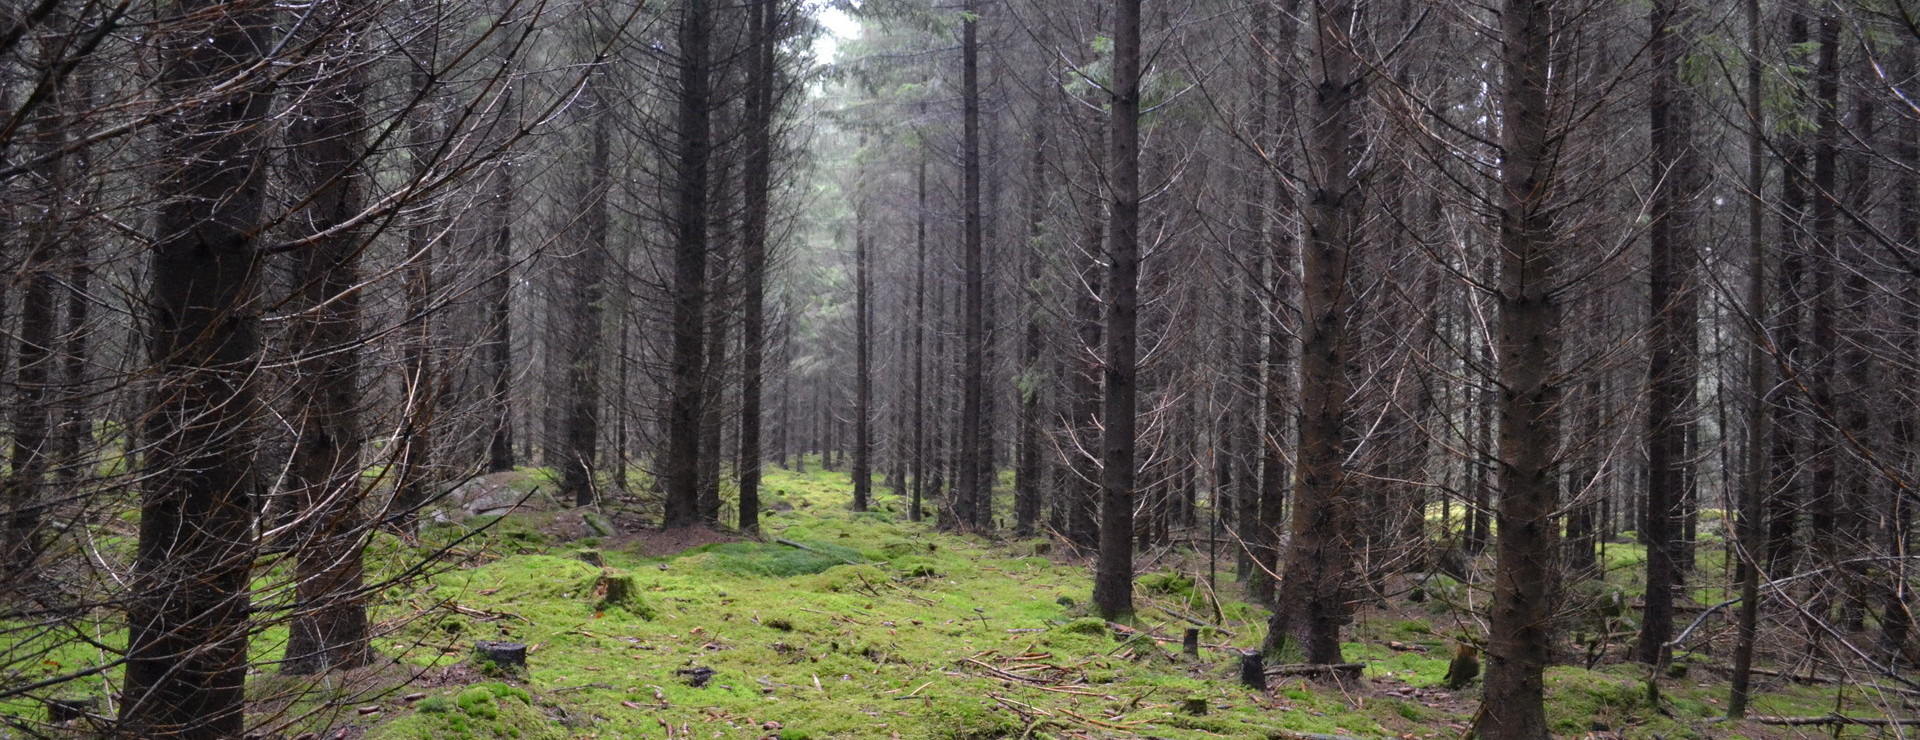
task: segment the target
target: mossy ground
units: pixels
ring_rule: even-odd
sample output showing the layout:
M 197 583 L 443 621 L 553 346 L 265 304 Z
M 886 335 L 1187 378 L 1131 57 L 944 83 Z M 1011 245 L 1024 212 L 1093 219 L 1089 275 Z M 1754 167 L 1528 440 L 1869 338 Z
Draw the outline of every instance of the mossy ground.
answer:
M 1139 618 L 1119 632 L 1083 611 L 1092 590 L 1086 563 L 1036 555 L 1035 541 L 991 542 L 904 522 L 905 502 L 878 485 L 872 513 L 851 513 L 848 476 L 810 465 L 807 473 L 769 469 L 763 539 L 709 543 L 663 557 L 644 557 L 640 540 L 556 536 L 551 512 L 479 517 L 430 528 L 416 543 L 381 535 L 370 552 L 370 573 L 385 576 L 451 545 L 439 571 L 381 595 L 374 615 L 384 632 L 376 647 L 399 663 L 350 689 L 316 691 L 289 678 L 262 674 L 249 687 L 262 711 L 296 716 L 321 705 L 332 709 L 292 723 L 286 736 L 340 724 L 388 740 L 717 737 L 738 738 L 1265 738 L 1304 732 L 1366 737 L 1458 738 L 1476 707 L 1478 686 L 1452 693 L 1440 687 L 1455 641 L 1483 630 L 1469 610 L 1434 604 L 1451 599 L 1483 605 L 1485 593 L 1445 583 L 1425 605 L 1394 598 L 1367 606 L 1349 632 L 1346 656 L 1368 664 L 1366 685 L 1344 691 L 1295 678 L 1258 693 L 1237 685 L 1234 648 L 1256 646 L 1264 630 L 1265 611 L 1234 600 L 1237 589 L 1224 577 L 1210 587 L 1204 560 L 1160 559 L 1138 581 Z M 1645 668 L 1619 664 L 1617 652 L 1593 668 L 1555 667 L 1548 676 L 1550 722 L 1557 737 L 1796 737 L 1832 732 L 1711 722 L 1725 702 L 1725 676 L 1703 669 L 1661 681 L 1661 705 L 1647 700 Z M 1859 717 L 1910 713 L 1860 691 L 1767 681 L 1755 708 L 1756 713 L 1805 716 L 1840 710 Z M 530 645 L 529 668 L 521 673 L 473 663 L 473 641 L 512 640 Z M 1635 593 L 1637 546 L 1613 545 L 1604 592 Z M 1179 656 L 1182 615 L 1225 617 L 1203 630 L 1201 658 Z M 255 657 L 270 662 L 285 640 L 283 629 L 256 637 Z M 632 592 L 618 600 L 606 594 L 608 578 L 624 579 Z M 510 485 L 539 486 L 542 471 L 520 471 Z M 0 703 L 0 714 L 40 713 L 38 705 Z M 103 658 L 64 651 L 48 655 L 59 664 Z M 1205 715 L 1182 711 L 1189 699 L 1205 699 Z M 688 673 L 696 667 L 713 671 L 699 687 Z

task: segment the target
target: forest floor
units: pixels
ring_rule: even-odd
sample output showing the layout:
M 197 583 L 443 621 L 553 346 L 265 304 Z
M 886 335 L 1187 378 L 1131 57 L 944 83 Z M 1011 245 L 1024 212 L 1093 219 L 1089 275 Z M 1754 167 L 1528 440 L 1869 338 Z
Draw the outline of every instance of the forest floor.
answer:
M 902 521 L 903 502 L 883 491 L 871 513 L 851 513 L 848 475 L 769 470 L 763 542 L 712 531 L 594 535 L 609 525 L 550 504 L 538 510 L 441 517 L 416 543 L 380 538 L 369 561 L 376 578 L 444 550 L 433 573 L 382 593 L 376 610 L 383 666 L 331 682 L 261 673 L 250 684 L 258 724 L 285 716 L 285 736 L 437 740 L 443 738 L 906 738 L 1460 738 L 1477 708 L 1478 681 L 1458 692 L 1441 688 L 1458 636 L 1479 633 L 1469 607 L 1485 594 L 1444 580 L 1431 583 L 1419 604 L 1398 593 L 1369 603 L 1350 630 L 1347 657 L 1366 664 L 1364 680 L 1345 687 L 1276 675 L 1265 692 L 1238 683 L 1238 650 L 1259 645 L 1266 611 L 1237 600 L 1227 572 L 1210 588 L 1206 553 L 1159 552 L 1138 580 L 1136 620 L 1117 626 L 1086 615 L 1091 586 L 1087 564 L 1034 539 L 991 542 Z M 1721 659 L 1704 653 L 1683 655 L 1684 675 L 1661 677 L 1659 706 L 1648 700 L 1646 668 L 1619 662 L 1617 645 L 1579 634 L 1595 667 L 1555 667 L 1548 672 L 1549 714 L 1556 737 L 1778 738 L 1892 733 L 1877 727 L 1793 727 L 1719 721 L 1727 689 Z M 1760 677 L 1756 714 L 1778 716 L 1913 716 L 1901 695 Z M 527 668 L 514 671 L 471 659 L 476 639 L 528 644 Z M 534 490 L 544 481 L 538 470 L 492 478 L 492 493 Z M 1201 625 L 1200 656 L 1180 654 L 1182 631 Z M 267 662 L 285 634 L 269 631 L 254 642 Z M 1620 545 L 1608 558 L 1625 577 L 1636 551 Z

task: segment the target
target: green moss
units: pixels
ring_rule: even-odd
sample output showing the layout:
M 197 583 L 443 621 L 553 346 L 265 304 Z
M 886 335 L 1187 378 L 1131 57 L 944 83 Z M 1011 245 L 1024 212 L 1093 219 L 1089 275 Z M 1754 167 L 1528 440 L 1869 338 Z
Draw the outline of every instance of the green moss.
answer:
M 748 542 L 734 542 L 707 546 L 690 551 L 681 558 L 686 566 L 731 576 L 787 578 L 820 573 L 834 567 L 861 560 L 861 555 L 857 550 L 828 543 L 802 542 L 812 549 L 806 550 L 777 544 Z
M 374 727 L 366 736 L 369 740 L 449 740 L 470 738 L 508 740 L 560 740 L 567 736 L 563 729 L 555 725 L 535 706 L 530 694 L 523 689 L 499 682 L 489 682 L 466 687 L 450 697 L 444 694 L 432 696 L 418 702 L 413 711 L 402 713 Z
M 474 687 L 463 691 L 456 697 L 456 702 L 461 711 L 467 715 L 482 719 L 491 720 L 498 718 L 498 706 L 494 699 L 494 694 L 483 687 Z

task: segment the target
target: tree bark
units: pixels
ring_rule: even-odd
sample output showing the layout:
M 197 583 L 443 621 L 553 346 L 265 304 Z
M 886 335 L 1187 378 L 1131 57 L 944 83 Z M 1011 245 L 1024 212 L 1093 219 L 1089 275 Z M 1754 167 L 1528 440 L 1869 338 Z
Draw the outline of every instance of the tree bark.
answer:
M 672 226 L 673 283 L 672 288 L 670 404 L 667 419 L 667 445 L 663 470 L 666 497 L 663 524 L 670 528 L 699 523 L 699 497 L 700 427 L 708 400 L 705 373 L 705 313 L 707 306 L 709 166 L 711 157 L 709 56 L 710 14 L 707 0 L 687 0 L 682 7 L 679 28 L 677 111 L 672 158 L 675 175 Z
M 1040 517 L 1043 450 L 1040 446 L 1040 404 L 1043 375 L 1041 368 L 1042 333 L 1041 310 L 1030 288 L 1021 294 L 1025 302 L 1020 361 L 1021 374 L 1016 383 L 1019 405 L 1015 491 L 1015 536 L 1026 537 L 1034 534 Z M 1028 175 L 1027 230 L 1024 252 L 1024 283 L 1031 286 L 1041 279 L 1042 263 L 1040 242 L 1044 234 L 1044 211 L 1047 184 L 1045 175 L 1047 132 L 1045 121 L 1036 119 L 1034 123 L 1031 155 Z
M 571 498 L 576 506 L 591 506 L 597 502 L 595 475 L 600 433 L 600 349 L 605 337 L 603 328 L 612 184 L 611 163 L 612 110 L 598 79 L 589 79 L 587 93 L 580 102 L 589 121 L 589 150 L 578 230 L 577 251 L 569 258 L 570 286 L 565 298 L 567 321 L 559 341 L 563 342 L 567 396 L 564 400 L 563 450 L 557 463 L 561 468 L 560 498 Z
M 962 23 L 962 202 L 963 220 L 962 269 L 965 293 L 962 312 L 963 360 L 961 374 L 960 436 L 956 461 L 958 472 L 952 516 L 941 519 L 944 526 L 961 529 L 976 529 L 983 506 L 988 506 L 991 483 L 982 477 L 985 350 L 983 241 L 982 237 L 980 103 L 978 75 L 978 0 L 967 0 Z
M 1689 0 L 1658 0 L 1652 6 L 1650 52 L 1653 68 L 1649 102 L 1652 179 L 1649 235 L 1650 306 L 1647 433 L 1648 469 L 1643 537 L 1647 543 L 1647 591 L 1636 656 L 1640 662 L 1662 666 L 1671 654 L 1666 644 L 1672 633 L 1674 594 L 1681 581 L 1682 520 L 1692 465 L 1687 442 L 1694 412 L 1696 299 L 1693 282 L 1697 259 L 1693 231 L 1693 201 L 1698 176 L 1691 142 L 1691 98 L 1680 79 L 1680 64 L 1690 49 L 1689 28 L 1693 14 Z
M 405 280 L 407 333 L 403 359 L 404 417 L 402 421 L 394 495 L 386 516 L 401 532 L 410 531 L 419 510 L 429 500 L 428 486 L 433 465 L 434 417 L 441 395 L 432 349 L 434 330 L 432 298 L 435 290 L 434 243 L 439 209 L 430 205 L 409 224 L 406 234 Z M 409 175 L 416 184 L 431 175 L 428 166 L 437 133 L 431 100 L 431 56 L 421 49 L 422 57 L 415 62 L 410 82 L 422 99 L 407 115 Z
M 855 437 L 851 471 L 853 483 L 853 511 L 860 512 L 868 509 L 872 493 L 872 441 L 871 436 L 872 396 L 871 347 L 872 342 L 869 238 L 861 205 L 855 205 L 855 284 L 856 362 Z
M 1740 494 L 1737 547 L 1741 596 L 1726 716 L 1736 720 L 1744 717 L 1751 697 L 1751 672 L 1757 638 L 1762 560 L 1765 543 L 1765 502 L 1769 486 L 1766 451 L 1772 378 L 1768 353 L 1766 275 L 1767 258 L 1764 237 L 1765 204 L 1762 193 L 1766 149 L 1762 81 L 1760 0 L 1746 0 L 1744 8 L 1747 27 L 1745 111 L 1747 118 L 1747 240 L 1750 253 L 1746 305 L 1751 336 L 1747 350 L 1746 447 L 1744 451 L 1744 479 Z
M 301 281 L 290 303 L 297 310 L 290 332 L 297 382 L 288 416 L 297 426 L 287 482 L 297 509 L 293 549 L 296 604 L 282 670 L 293 675 L 365 666 L 371 655 L 362 559 L 369 526 L 361 506 L 367 492 L 360 480 L 362 453 L 360 370 L 360 254 L 365 246 L 359 229 L 340 229 L 363 208 L 369 174 L 363 166 L 367 81 L 355 48 L 340 50 L 343 72 L 313 83 L 288 135 L 295 181 L 307 189 L 305 208 L 292 214 L 300 236 L 323 236 L 296 255 Z M 357 28 L 367 10 L 358 3 L 344 3 L 331 8 L 326 27 Z
M 489 442 L 487 471 L 498 473 L 512 470 L 515 466 L 512 406 L 512 338 L 513 224 L 516 193 L 512 162 L 504 161 L 497 164 L 492 174 L 494 190 L 491 204 L 492 264 L 485 288 L 489 317 L 485 342 L 491 383 L 490 399 L 492 428 Z M 504 116 L 513 116 L 517 111 L 513 87 L 509 81 L 501 107 Z
M 1495 299 L 1498 309 L 1498 467 L 1501 490 L 1495 521 L 1496 575 L 1490 614 L 1487 669 L 1477 732 L 1488 740 L 1539 740 L 1548 736 L 1544 711 L 1544 669 L 1550 661 L 1550 643 L 1557 492 L 1553 465 L 1559 441 L 1561 390 L 1555 380 L 1562 336 L 1559 298 L 1553 286 L 1560 254 L 1551 201 L 1557 188 L 1554 165 L 1556 146 L 1547 94 L 1553 82 L 1551 17 L 1558 4 L 1553 0 L 1505 0 L 1500 18 L 1502 32 L 1500 117 L 1502 121 L 1499 193 L 1499 276 Z
M 67 138 L 57 101 L 43 104 L 34 116 L 28 137 L 34 154 L 53 158 L 43 171 L 42 192 L 33 198 L 38 213 L 24 225 L 25 259 L 20 268 L 26 286 L 20 300 L 20 320 L 16 355 L 18 365 L 13 385 L 11 441 L 8 472 L 0 502 L 8 513 L 0 542 L 0 575 L 34 581 L 42 551 L 42 525 L 48 503 L 44 490 L 52 453 L 49 436 L 54 419 L 48 393 L 57 356 L 53 350 L 58 321 L 56 313 L 57 262 L 64 229 L 72 173 L 61 151 Z M 42 43 L 42 52 L 58 55 L 52 44 Z
M 175 9 L 178 26 L 164 30 L 159 88 L 164 100 L 201 101 L 158 123 L 161 150 L 173 155 L 155 190 L 167 197 L 156 213 L 149 279 L 155 407 L 147 418 L 138 544 L 127 610 L 128 638 L 119 730 L 128 736 L 225 739 L 242 734 L 250 584 L 257 503 L 254 474 L 256 401 L 253 383 L 260 360 L 256 295 L 259 261 L 251 235 L 261 221 L 265 180 L 262 154 L 270 96 L 267 79 L 246 74 L 221 92 L 207 91 L 206 81 L 229 79 L 259 63 L 276 13 L 272 4 L 255 0 L 188 0 Z
M 776 0 L 754 0 L 748 5 L 750 53 L 746 116 L 747 156 L 743 172 L 743 341 L 740 432 L 738 521 L 741 531 L 756 532 L 759 525 L 759 488 L 762 475 L 762 397 L 766 310 L 765 287 L 771 178 L 772 134 L 777 36 Z
M 1308 663 L 1341 664 L 1340 627 L 1350 619 L 1352 569 L 1360 537 L 1353 514 L 1359 502 L 1347 478 L 1347 401 L 1353 389 L 1347 366 L 1347 337 L 1352 298 L 1347 273 L 1358 244 L 1363 191 L 1354 176 L 1364 90 L 1363 69 L 1348 35 L 1360 20 L 1353 0 L 1316 0 L 1315 5 L 1316 43 L 1312 127 L 1308 135 L 1310 158 L 1307 244 L 1303 253 L 1298 475 L 1291 522 L 1291 544 L 1264 651 L 1277 659 L 1289 637 L 1298 642 Z
M 1140 204 L 1139 127 L 1141 59 L 1141 0 L 1114 0 L 1113 76 L 1111 85 L 1108 178 L 1109 189 L 1107 310 L 1103 410 L 1100 535 L 1093 602 L 1100 615 L 1110 621 L 1132 614 L 1132 563 L 1137 391 L 1138 291 L 1141 254 L 1138 231 Z

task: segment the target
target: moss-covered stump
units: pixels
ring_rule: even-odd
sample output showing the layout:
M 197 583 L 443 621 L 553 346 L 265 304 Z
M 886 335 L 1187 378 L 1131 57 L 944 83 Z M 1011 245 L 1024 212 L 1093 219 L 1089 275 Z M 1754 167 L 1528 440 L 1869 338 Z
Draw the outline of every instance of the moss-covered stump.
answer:
M 474 644 L 474 658 L 484 665 L 489 665 L 506 670 L 525 670 L 527 663 L 527 647 L 524 643 L 482 640 Z

